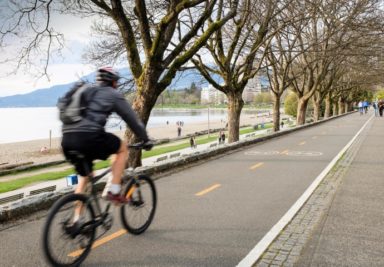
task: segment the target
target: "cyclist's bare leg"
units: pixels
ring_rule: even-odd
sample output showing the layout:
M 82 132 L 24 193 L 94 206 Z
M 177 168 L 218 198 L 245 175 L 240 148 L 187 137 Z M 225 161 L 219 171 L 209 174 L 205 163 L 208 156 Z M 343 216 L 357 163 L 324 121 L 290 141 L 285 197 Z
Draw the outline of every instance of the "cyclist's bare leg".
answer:
M 81 176 L 79 180 L 78 184 L 75 190 L 75 194 L 81 194 L 85 192 L 85 189 L 88 182 L 88 177 L 84 176 L 86 177 Z M 79 203 L 76 203 L 73 220 L 75 222 L 79 219 L 82 211 L 83 206 L 81 202 L 77 202 Z
M 112 184 L 121 184 L 121 178 L 124 170 L 128 153 L 127 147 L 127 143 L 123 140 L 120 147 L 118 151 L 115 155 L 112 165 Z

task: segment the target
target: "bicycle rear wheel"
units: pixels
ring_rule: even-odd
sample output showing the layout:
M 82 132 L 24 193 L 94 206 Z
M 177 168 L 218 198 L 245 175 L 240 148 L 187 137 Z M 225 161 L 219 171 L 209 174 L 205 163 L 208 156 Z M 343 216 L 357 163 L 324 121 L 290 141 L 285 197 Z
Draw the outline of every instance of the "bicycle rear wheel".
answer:
M 125 196 L 129 199 L 129 202 L 121 207 L 120 212 L 122 223 L 129 233 L 133 234 L 138 235 L 144 232 L 150 225 L 154 217 L 157 201 L 157 196 L 155 186 L 153 182 L 150 177 L 144 175 L 140 175 L 137 179 L 133 179 L 128 183 L 123 192 Z
M 55 266 L 65 267 L 70 266 L 79 266 L 84 261 L 91 249 L 91 247 L 95 237 L 95 229 L 92 225 L 95 219 L 95 215 L 92 206 L 86 204 L 88 199 L 85 195 L 75 194 L 70 194 L 59 199 L 52 207 L 49 213 L 43 229 L 43 237 L 42 242 L 44 254 L 49 263 Z M 73 219 L 75 207 L 79 207 L 80 203 L 82 205 L 82 209 L 80 218 L 77 224 L 73 224 Z

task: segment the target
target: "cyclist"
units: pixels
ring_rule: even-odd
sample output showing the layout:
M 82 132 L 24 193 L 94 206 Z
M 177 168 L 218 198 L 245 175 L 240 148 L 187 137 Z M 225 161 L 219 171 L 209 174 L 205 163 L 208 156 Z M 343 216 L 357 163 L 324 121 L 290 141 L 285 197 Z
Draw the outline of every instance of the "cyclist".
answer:
M 125 198 L 120 195 L 121 187 L 121 178 L 126 162 L 128 152 L 126 142 L 113 134 L 105 131 L 104 127 L 110 114 L 115 111 L 127 124 L 134 134 L 144 142 L 144 149 L 149 150 L 154 146 L 149 139 L 144 126 L 138 119 L 136 115 L 122 94 L 117 90 L 118 81 L 120 77 L 117 71 L 110 67 L 104 67 L 97 70 L 96 85 L 89 86 L 84 92 L 84 97 L 87 103 L 87 107 L 82 120 L 73 124 L 64 124 L 62 128 L 63 135 L 62 142 L 62 147 L 65 157 L 74 165 L 76 170 L 81 177 L 74 193 L 83 193 L 88 180 L 87 176 L 92 169 L 93 165 L 93 160 L 98 159 L 104 160 L 114 153 L 116 155 L 112 164 L 112 181 L 106 185 L 102 195 L 105 199 L 117 203 L 124 203 Z M 77 151 L 84 155 L 86 160 L 87 170 L 79 163 L 71 151 Z M 78 207 L 75 212 L 74 223 L 78 220 L 80 215 L 81 207 Z

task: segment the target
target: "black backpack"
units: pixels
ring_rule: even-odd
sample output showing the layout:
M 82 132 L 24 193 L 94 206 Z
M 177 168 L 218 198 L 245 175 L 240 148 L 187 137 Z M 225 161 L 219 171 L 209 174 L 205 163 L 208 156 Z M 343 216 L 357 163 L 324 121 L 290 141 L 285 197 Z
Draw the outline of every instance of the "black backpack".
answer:
M 79 82 L 74 85 L 64 96 L 58 99 L 57 106 L 59 110 L 59 117 L 63 124 L 71 124 L 76 123 L 82 120 L 86 114 L 86 110 L 89 103 L 85 100 L 84 93 L 85 91 L 90 88 L 90 85 L 83 82 Z M 97 90 L 92 90 L 92 94 L 89 98 L 91 100 Z

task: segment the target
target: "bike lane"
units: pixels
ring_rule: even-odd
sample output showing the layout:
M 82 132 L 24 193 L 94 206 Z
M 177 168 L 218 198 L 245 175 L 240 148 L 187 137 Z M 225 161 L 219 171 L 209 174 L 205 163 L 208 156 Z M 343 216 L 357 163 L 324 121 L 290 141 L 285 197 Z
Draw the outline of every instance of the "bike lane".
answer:
M 153 223 L 145 234 L 141 236 L 122 235 L 93 250 L 82 266 L 236 266 L 279 220 L 334 157 L 350 140 L 368 119 L 353 114 L 268 141 L 231 154 L 217 158 L 157 180 L 156 185 L 158 189 L 158 209 Z M 44 266 L 39 250 L 40 230 L 44 219 L 37 219 L 0 232 L 2 257 L 7 266 Z M 115 213 L 115 224 L 109 235 L 121 229 L 118 217 Z

